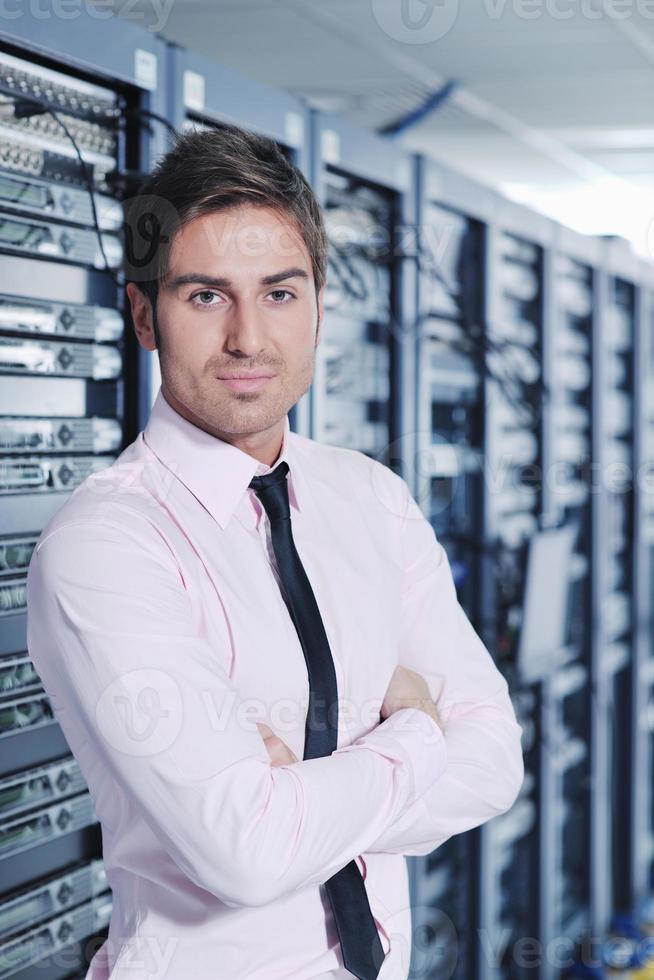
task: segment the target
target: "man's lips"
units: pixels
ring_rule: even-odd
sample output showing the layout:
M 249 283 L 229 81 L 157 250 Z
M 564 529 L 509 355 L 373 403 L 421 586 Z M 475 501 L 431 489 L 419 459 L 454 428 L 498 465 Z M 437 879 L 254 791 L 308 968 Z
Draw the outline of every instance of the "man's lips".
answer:
M 231 375 L 218 376 L 218 380 L 221 380 L 230 390 L 237 391 L 251 391 L 256 390 L 262 387 L 275 376 L 263 374 L 229 374 Z

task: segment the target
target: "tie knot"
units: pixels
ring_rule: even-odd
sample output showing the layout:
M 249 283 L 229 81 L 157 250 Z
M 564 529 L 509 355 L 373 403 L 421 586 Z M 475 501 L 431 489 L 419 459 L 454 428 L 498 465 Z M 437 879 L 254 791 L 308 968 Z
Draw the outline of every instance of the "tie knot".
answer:
M 287 461 L 283 461 L 268 474 L 253 477 L 248 486 L 256 493 L 271 522 L 276 519 L 290 518 L 290 510 L 288 488 L 286 476 L 289 471 L 289 467 Z

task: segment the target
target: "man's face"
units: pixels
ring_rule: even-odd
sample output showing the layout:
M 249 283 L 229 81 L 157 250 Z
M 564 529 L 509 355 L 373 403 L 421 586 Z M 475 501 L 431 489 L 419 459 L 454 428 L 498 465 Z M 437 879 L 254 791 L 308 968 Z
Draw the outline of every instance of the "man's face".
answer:
M 286 413 L 311 386 L 323 309 L 323 288 L 316 298 L 310 255 L 293 220 L 267 207 L 242 205 L 197 218 L 176 233 L 170 252 L 167 275 L 158 288 L 157 321 L 161 342 L 159 351 L 163 393 L 170 404 L 191 421 L 220 438 L 260 455 L 268 443 L 279 448 Z M 131 283 L 128 288 L 135 328 L 141 345 L 152 351 L 155 347 L 149 304 Z M 268 380 L 244 383 L 226 380 L 230 375 L 269 375 Z

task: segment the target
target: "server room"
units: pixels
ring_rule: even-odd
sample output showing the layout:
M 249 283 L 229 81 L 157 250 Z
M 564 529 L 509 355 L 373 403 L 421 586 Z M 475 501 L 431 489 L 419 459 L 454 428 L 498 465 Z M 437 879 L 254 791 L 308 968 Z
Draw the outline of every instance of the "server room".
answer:
M 0 980 L 619 980 L 654 980 L 654 2 L 642 0 L 0 0 Z

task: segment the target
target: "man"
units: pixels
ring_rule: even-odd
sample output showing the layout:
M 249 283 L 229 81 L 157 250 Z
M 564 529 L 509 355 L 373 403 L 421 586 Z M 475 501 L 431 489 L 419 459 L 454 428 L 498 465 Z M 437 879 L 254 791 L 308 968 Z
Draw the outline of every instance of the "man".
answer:
M 287 413 L 311 385 L 323 314 L 327 244 L 320 208 L 307 182 L 270 141 L 236 127 L 183 134 L 126 208 L 131 257 L 127 290 L 140 346 L 159 353 L 162 383 L 146 427 L 111 467 L 86 479 L 41 533 L 28 574 L 28 645 L 67 740 L 87 780 L 102 827 L 104 860 L 114 899 L 109 936 L 89 967 L 89 979 L 297 980 L 359 976 L 398 980 L 408 975 L 411 927 L 406 855 L 427 854 L 450 837 L 510 808 L 524 779 L 520 734 L 505 682 L 457 601 L 447 556 L 400 476 L 360 452 L 320 444 L 290 431 Z M 141 265 L 136 259 L 143 228 L 152 247 Z

